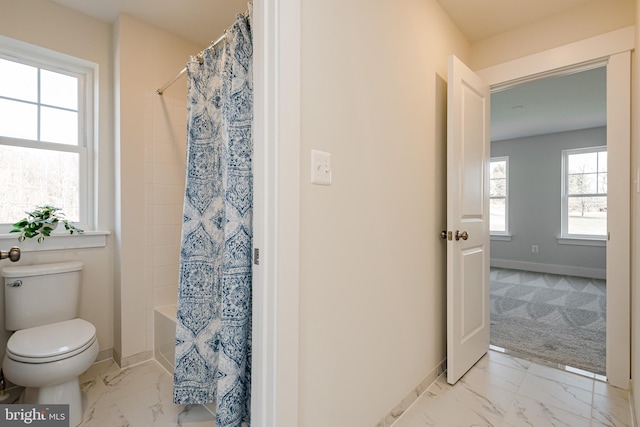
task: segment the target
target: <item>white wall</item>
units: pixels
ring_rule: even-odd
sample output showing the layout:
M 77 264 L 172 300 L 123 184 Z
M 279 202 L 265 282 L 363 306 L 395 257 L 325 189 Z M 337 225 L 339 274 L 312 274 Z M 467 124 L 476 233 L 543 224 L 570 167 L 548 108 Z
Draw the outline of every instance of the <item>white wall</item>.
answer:
M 491 263 L 496 266 L 495 260 L 501 260 L 500 266 L 506 267 L 504 261 L 533 263 L 538 265 L 542 271 L 557 273 L 590 275 L 600 273 L 604 277 L 606 266 L 606 247 L 558 244 L 557 238 L 561 233 L 561 198 L 562 150 L 606 145 L 606 127 L 551 134 L 508 140 L 491 142 L 491 157 L 509 156 L 509 230 L 512 235 L 512 241 L 491 241 Z M 531 253 L 531 245 L 539 245 L 539 253 Z
M 117 162 L 119 166 L 116 203 L 120 216 L 117 224 L 119 256 L 119 281 L 116 285 L 116 334 L 122 341 L 116 341 L 116 358 L 124 366 L 150 357 L 152 348 L 153 307 L 176 302 L 178 277 L 179 245 L 182 217 L 182 203 L 185 171 L 186 111 L 186 76 L 182 77 L 160 97 L 155 91 L 181 70 L 191 55 L 205 48 L 121 13 L 115 26 L 117 111 L 116 120 Z
M 112 29 L 110 25 L 70 10 L 48 0 L 0 0 L 0 31 L 1 35 L 87 60 L 98 64 L 98 111 L 97 118 L 98 138 L 96 149 L 98 157 L 98 197 L 96 209 L 98 230 L 113 230 L 114 221 L 113 198 L 113 108 L 112 73 Z M 80 315 L 94 324 L 102 353 L 100 357 L 109 357 L 113 346 L 113 251 L 113 236 L 109 236 L 105 248 L 52 251 L 25 252 L 19 264 L 30 264 L 71 260 L 84 261 L 82 298 Z M 6 240 L 2 240 L 2 245 L 10 243 Z M 0 266 L 4 266 L 6 261 L 1 261 Z
M 468 45 L 435 0 L 376 1 L 308 0 L 302 1 L 302 91 L 300 291 L 300 389 L 299 427 L 335 425 L 346 426 L 373 426 L 445 358 L 446 247 L 438 235 L 446 225 L 446 100 L 447 56 L 454 53 L 464 60 L 468 55 Z M 330 187 L 309 184 L 311 148 L 332 153 L 333 183 Z

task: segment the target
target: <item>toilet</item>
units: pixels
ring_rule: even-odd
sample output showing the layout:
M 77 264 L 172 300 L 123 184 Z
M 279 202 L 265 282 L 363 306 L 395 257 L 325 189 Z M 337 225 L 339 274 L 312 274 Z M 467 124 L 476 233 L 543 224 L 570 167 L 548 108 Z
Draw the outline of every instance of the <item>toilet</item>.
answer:
M 41 404 L 69 404 L 69 426 L 77 426 L 82 422 L 83 410 L 78 378 L 96 359 L 99 349 L 94 325 L 78 317 L 79 310 L 82 262 L 76 261 L 58 263 L 7 267 L 2 269 L 5 298 L 5 329 L 15 331 L 8 340 L 2 367 L 6 378 L 15 384 L 25 387 L 22 403 Z

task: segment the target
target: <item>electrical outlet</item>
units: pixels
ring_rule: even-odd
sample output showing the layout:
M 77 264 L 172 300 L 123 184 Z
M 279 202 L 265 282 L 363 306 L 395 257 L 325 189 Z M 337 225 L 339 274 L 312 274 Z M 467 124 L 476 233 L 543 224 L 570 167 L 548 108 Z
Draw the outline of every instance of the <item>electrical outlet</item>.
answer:
M 532 245 L 531 249 L 532 253 L 538 253 L 539 251 L 539 246 L 537 245 Z
M 331 154 L 329 153 L 316 150 L 311 150 L 311 183 L 319 185 L 331 185 Z

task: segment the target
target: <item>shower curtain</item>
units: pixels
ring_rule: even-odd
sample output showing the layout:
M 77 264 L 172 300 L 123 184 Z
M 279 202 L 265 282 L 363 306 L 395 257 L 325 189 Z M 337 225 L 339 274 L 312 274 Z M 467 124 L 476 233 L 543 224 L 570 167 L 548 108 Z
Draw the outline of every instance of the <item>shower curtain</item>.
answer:
M 174 383 L 174 403 L 181 404 L 216 403 L 216 426 L 221 427 L 249 426 L 250 408 L 252 244 L 253 181 L 252 170 L 253 141 L 252 136 L 253 104 L 251 14 L 238 16 L 235 24 L 227 30 L 225 41 L 202 52 L 203 63 L 193 60 L 188 65 L 188 114 L 186 179 L 180 264 Z

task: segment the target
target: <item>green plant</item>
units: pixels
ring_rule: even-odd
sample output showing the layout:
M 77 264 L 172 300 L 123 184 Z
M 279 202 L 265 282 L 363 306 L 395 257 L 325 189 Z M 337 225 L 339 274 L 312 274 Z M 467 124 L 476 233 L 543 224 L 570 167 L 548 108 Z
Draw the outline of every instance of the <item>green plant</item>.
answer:
M 68 220 L 64 218 L 64 215 L 59 208 L 48 205 L 37 206 L 35 210 L 26 213 L 27 217 L 13 224 L 13 229 L 9 232 L 14 233 L 22 233 L 18 237 L 19 242 L 23 242 L 25 238 L 32 238 L 37 236 L 38 243 L 42 243 L 45 237 L 50 236 L 51 232 L 56 228 L 59 222 L 63 223 L 66 229 L 71 234 L 75 233 L 82 234 L 83 230 L 76 227 Z

